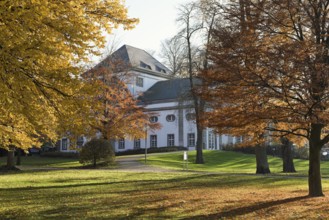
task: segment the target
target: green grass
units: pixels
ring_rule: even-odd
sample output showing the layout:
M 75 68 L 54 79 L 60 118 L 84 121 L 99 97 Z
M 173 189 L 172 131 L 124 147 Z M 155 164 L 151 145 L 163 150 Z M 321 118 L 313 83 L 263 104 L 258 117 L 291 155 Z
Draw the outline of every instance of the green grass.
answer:
M 188 166 L 189 170 L 198 171 L 212 172 L 229 173 L 240 173 L 251 174 L 255 173 L 256 169 L 256 164 L 255 155 L 224 151 L 204 151 L 204 158 L 205 164 L 195 164 L 195 151 L 188 151 Z M 166 154 L 148 155 L 147 163 L 150 165 L 179 170 L 182 170 L 183 166 L 183 152 L 176 152 L 174 153 Z M 275 174 L 282 174 L 282 159 L 277 157 L 268 156 L 268 160 L 271 172 Z M 298 172 L 292 175 L 307 175 L 308 171 L 308 160 L 294 159 L 295 168 Z M 329 161 L 323 161 L 321 165 L 321 169 L 323 177 L 329 177 Z
M 25 166 L 38 167 L 50 167 L 67 168 L 80 167 L 81 165 L 76 158 L 72 158 L 52 157 L 41 157 L 38 155 L 33 155 L 31 156 L 22 156 L 21 159 L 21 165 Z M 6 163 L 6 157 L 0 157 L 0 166 L 5 165 Z
M 214 219 L 220 216 L 233 217 L 240 217 L 234 210 L 239 207 L 248 207 L 242 214 L 247 217 L 257 217 L 262 211 L 280 216 L 280 212 L 276 211 L 281 200 L 288 197 L 297 200 L 306 193 L 306 179 L 294 178 L 251 176 L 237 176 L 184 173 L 142 173 L 119 172 L 104 170 L 62 170 L 58 171 L 4 174 L 0 176 L 0 219 L 88 219 L 92 218 L 105 219 L 128 219 L 189 218 L 204 219 L 213 214 Z M 263 202 L 271 198 L 268 203 L 279 201 L 277 205 L 271 205 L 267 208 L 258 209 L 258 203 L 252 199 L 259 196 L 266 196 L 266 198 L 260 198 L 259 202 Z M 329 190 L 329 183 L 326 179 L 324 183 L 325 190 Z M 272 196 L 268 198 L 268 192 L 273 192 Z M 296 194 L 297 190 L 302 194 Z M 300 204 L 295 205 L 300 208 Z
M 13 171 L 0 173 L 0 219 L 260 219 L 329 219 L 328 197 L 307 198 L 307 177 L 267 175 L 252 175 L 255 171 L 255 159 L 253 155 L 249 155 L 231 152 L 204 151 L 205 165 L 194 165 L 195 154 L 189 151 L 190 169 L 207 172 L 181 172 L 183 156 L 182 152 L 166 154 L 148 155 L 148 163 L 152 165 L 175 168 L 177 172 L 164 172 L 154 173 L 148 172 L 138 173 L 104 169 L 100 170 L 82 169 L 73 169 L 72 167 L 81 166 L 76 159 L 60 158 L 26 157 L 21 158 L 23 166 L 46 167 L 61 167 L 66 169 L 45 171 L 41 170 Z M 276 170 L 280 175 L 282 163 L 280 159 L 269 156 L 269 160 L 272 172 Z M 295 164 L 298 170 L 307 169 L 307 161 L 295 160 Z M 329 194 L 329 179 L 324 178 L 322 183 L 325 194 Z M 324 174 L 328 175 L 328 161 L 322 164 Z M 1 164 L 5 162 L 4 158 L 0 158 Z
M 255 155 L 224 151 L 204 151 L 204 156 L 205 164 L 195 164 L 195 151 L 188 151 L 188 157 L 189 161 L 188 166 L 189 170 L 196 171 L 230 173 L 234 173 L 251 174 L 255 173 L 256 168 Z M 41 157 L 37 155 L 31 156 L 22 156 L 22 166 L 37 167 L 41 167 L 72 168 L 83 167 L 76 158 L 61 158 Z M 173 152 L 175 153 L 157 154 L 149 154 L 147 158 L 147 164 L 149 165 L 178 170 L 182 170 L 183 166 L 183 152 Z M 268 157 L 270 168 L 272 174 L 287 175 L 282 173 L 282 159 L 277 157 L 269 156 Z M 295 167 L 298 172 L 294 174 L 288 174 L 291 175 L 301 175 L 306 176 L 308 171 L 308 161 L 296 159 L 294 161 Z M 329 161 L 323 161 L 321 165 L 322 177 L 329 177 Z M 6 164 L 6 157 L 0 157 L 0 166 Z M 144 162 L 143 158 L 140 162 Z M 123 157 L 130 157 L 128 156 L 120 156 Z

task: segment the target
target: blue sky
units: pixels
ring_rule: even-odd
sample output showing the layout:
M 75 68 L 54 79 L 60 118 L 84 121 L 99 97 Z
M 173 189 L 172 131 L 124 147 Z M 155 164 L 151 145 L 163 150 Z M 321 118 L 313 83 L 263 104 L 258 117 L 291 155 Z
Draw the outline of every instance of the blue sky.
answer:
M 126 44 L 150 51 L 154 51 L 159 54 L 161 47 L 161 42 L 177 33 L 177 27 L 175 23 L 176 18 L 178 13 L 177 7 L 181 4 L 188 2 L 188 0 L 126 0 L 126 4 L 128 11 L 130 17 L 136 17 L 140 19 L 140 22 L 135 29 L 128 31 L 124 31 L 121 29 L 115 32 L 117 41 L 120 46 Z M 107 40 L 111 40 L 113 36 L 109 36 Z

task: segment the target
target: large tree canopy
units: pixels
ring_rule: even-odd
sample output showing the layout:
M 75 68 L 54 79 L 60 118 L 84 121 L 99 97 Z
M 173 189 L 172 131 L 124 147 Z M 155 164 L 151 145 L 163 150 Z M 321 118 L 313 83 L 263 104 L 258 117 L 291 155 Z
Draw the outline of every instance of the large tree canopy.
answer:
M 208 91 L 205 96 L 210 102 L 213 110 L 209 115 L 209 125 L 216 127 L 219 131 L 238 134 L 244 134 L 249 136 L 249 140 L 259 140 L 266 137 L 265 131 L 270 131 L 271 136 L 301 137 L 308 141 L 310 149 L 309 184 L 309 196 L 322 196 L 322 191 L 320 169 L 320 151 L 324 144 L 328 143 L 329 137 L 327 130 L 329 121 L 329 91 L 328 76 L 329 64 L 328 60 L 329 32 L 328 8 L 329 1 L 325 0 L 312 1 L 286 0 L 267 1 L 261 0 L 239 0 L 223 6 L 225 19 L 213 32 L 213 41 L 210 47 L 213 70 L 204 72 L 204 80 L 207 81 Z
M 81 119 L 81 115 L 89 112 L 83 108 L 90 109 L 87 104 L 90 99 L 83 95 L 91 92 L 89 85 L 85 85 L 79 78 L 82 69 L 78 64 L 86 61 L 89 54 L 97 54 L 96 48 L 102 47 L 104 43 L 103 31 L 109 32 L 120 24 L 128 29 L 133 27 L 139 20 L 128 18 L 124 2 L 120 0 L 77 0 L 73 1 L 61 0 L 5 0 L 0 2 L 0 124 L 0 146 L 6 148 L 13 146 L 25 148 L 37 143 L 43 137 L 55 138 L 60 129 L 66 130 L 70 127 L 72 131 L 82 128 L 81 123 L 88 118 Z

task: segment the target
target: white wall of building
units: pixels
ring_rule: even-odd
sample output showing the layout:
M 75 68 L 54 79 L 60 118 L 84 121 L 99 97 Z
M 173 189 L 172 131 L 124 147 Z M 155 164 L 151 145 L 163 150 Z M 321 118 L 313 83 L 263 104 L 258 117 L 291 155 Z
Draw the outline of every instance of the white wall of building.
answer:
M 151 134 L 157 136 L 157 147 L 164 147 L 168 146 L 168 134 L 174 134 L 174 146 L 182 146 L 187 147 L 191 150 L 196 148 L 188 145 L 188 134 L 194 134 L 194 142 L 196 145 L 197 137 L 195 120 L 188 120 L 186 116 L 194 113 L 193 108 L 188 108 L 192 103 L 186 101 L 183 103 L 168 100 L 168 102 L 156 103 L 147 105 L 146 108 L 157 115 L 158 121 L 161 125 L 161 129 L 154 131 L 147 129 L 147 140 L 141 138 L 139 148 L 151 148 L 150 139 Z M 130 77 L 126 81 L 127 86 L 134 97 L 137 97 L 154 85 L 157 82 L 167 80 L 166 76 L 162 76 L 154 72 L 140 69 L 133 68 L 128 74 Z M 206 149 L 221 149 L 223 145 L 233 144 L 236 142 L 236 138 L 225 135 L 218 135 L 213 133 L 212 129 L 206 128 L 204 132 L 203 147 Z M 135 140 L 124 139 L 124 144 L 119 145 L 119 139 L 114 142 L 115 149 L 117 152 L 135 149 Z M 68 138 L 62 138 L 60 142 L 60 151 L 65 152 L 75 152 L 75 149 L 71 150 Z M 175 121 L 167 121 L 166 117 L 169 115 L 175 115 Z M 138 80 L 142 80 L 142 86 L 137 84 Z M 139 128 L 144 130 L 146 128 Z
M 71 153 L 77 152 L 77 149 L 83 145 L 87 142 L 87 138 L 83 136 L 79 137 L 79 140 L 76 140 L 80 142 L 79 145 L 82 145 L 80 146 L 78 146 L 77 142 L 76 144 L 72 143 L 70 139 L 68 137 L 64 137 L 59 140 L 59 150 L 62 152 L 66 152 Z
M 168 103 L 160 103 L 149 105 L 145 108 L 152 109 L 159 109 L 156 111 L 151 111 L 156 114 L 158 118 L 158 121 L 161 125 L 161 129 L 153 131 L 147 128 L 147 135 L 146 146 L 145 143 L 145 139 L 140 139 L 140 148 L 151 147 L 150 138 L 151 135 L 157 135 L 157 147 L 168 147 L 168 134 L 174 134 L 174 146 L 178 146 L 189 147 L 189 150 L 194 150 L 195 147 L 188 146 L 188 134 L 194 134 L 195 140 L 195 145 L 197 140 L 196 127 L 195 121 L 187 119 L 186 115 L 194 112 L 190 109 L 183 109 L 183 115 L 182 113 L 183 121 L 183 132 L 179 135 L 179 126 L 179 116 L 180 118 L 178 107 L 177 109 L 178 103 L 176 102 L 172 102 Z M 225 145 L 232 144 L 236 143 L 236 138 L 225 135 L 219 135 L 214 133 L 212 129 L 206 128 L 204 132 L 204 138 L 203 143 L 204 149 L 220 150 Z M 115 148 L 116 152 L 130 150 L 134 149 L 134 140 L 125 139 L 125 149 L 119 149 L 119 144 L 117 140 L 115 143 Z M 175 120 L 171 122 L 166 121 L 166 117 L 169 115 L 175 115 Z
M 157 82 L 165 80 L 167 80 L 168 79 L 163 77 L 136 71 L 132 71 L 130 72 L 131 76 L 127 83 L 127 86 L 129 90 L 133 95 L 135 97 L 139 96 L 139 95 L 147 90 L 151 87 Z M 137 82 L 138 78 L 141 78 L 143 81 L 143 86 L 139 86 Z

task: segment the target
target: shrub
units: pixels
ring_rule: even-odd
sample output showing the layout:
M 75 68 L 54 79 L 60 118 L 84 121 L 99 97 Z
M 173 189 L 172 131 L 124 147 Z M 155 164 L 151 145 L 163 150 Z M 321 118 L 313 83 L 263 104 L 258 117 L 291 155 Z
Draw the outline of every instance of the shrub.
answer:
M 83 164 L 92 164 L 95 168 L 98 162 L 107 165 L 113 163 L 115 159 L 114 149 L 112 147 L 110 142 L 104 139 L 92 139 L 92 140 L 85 144 L 82 148 L 80 152 L 80 157 L 79 162 Z

